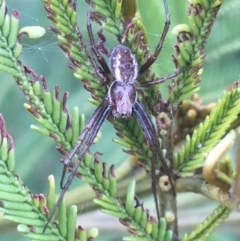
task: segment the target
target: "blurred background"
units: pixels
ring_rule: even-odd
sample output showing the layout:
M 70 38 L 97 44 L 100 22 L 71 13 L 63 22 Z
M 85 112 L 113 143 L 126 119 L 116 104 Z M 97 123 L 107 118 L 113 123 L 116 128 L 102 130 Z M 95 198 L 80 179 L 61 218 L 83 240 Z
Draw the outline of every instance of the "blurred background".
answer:
M 54 141 L 35 132 L 30 129 L 31 124 L 37 124 L 22 106 L 27 101 L 11 76 L 0 72 L 0 111 L 3 115 L 7 124 L 7 130 L 14 139 L 16 156 L 16 172 L 31 191 L 33 193 L 42 193 L 47 196 L 47 177 L 52 173 L 55 177 L 58 194 L 60 190 L 59 184 L 63 165 L 58 162 L 61 157 L 56 150 Z M 57 47 L 57 40 L 54 34 L 47 29 L 51 24 L 46 17 L 42 2 L 35 0 L 7 0 L 10 13 L 15 8 L 20 13 L 21 17 L 20 23 L 21 27 L 25 26 L 38 25 L 46 28 L 46 34 L 40 39 L 31 40 L 26 37 L 22 37 L 23 49 L 21 61 L 46 78 L 49 90 L 53 89 L 55 85 L 59 85 L 61 97 L 66 90 L 70 93 L 67 107 L 71 111 L 74 106 L 78 106 L 81 113 L 85 113 L 87 120 L 96 108 L 86 100 L 91 97 L 83 88 L 82 83 L 74 78 L 72 72 L 66 65 L 69 61 L 65 57 L 63 52 Z M 225 0 L 215 23 L 205 50 L 206 58 L 202 78 L 200 94 L 205 103 L 216 101 L 221 97 L 222 91 L 239 78 L 240 72 L 240 30 L 239 26 L 240 18 L 239 10 L 240 4 L 239 0 Z M 198 195 L 190 194 L 178 196 L 179 212 L 179 223 L 181 235 L 191 230 L 212 211 L 217 204 Z M 100 233 L 97 240 L 119 240 L 128 233 L 125 228 L 121 226 L 117 219 L 112 218 L 97 211 L 82 215 L 81 210 L 88 211 L 88 202 L 81 207 L 80 214 L 80 224 L 85 228 L 98 227 Z M 152 52 L 158 42 L 165 19 L 162 1 L 148 1 L 138 0 L 141 13 L 147 32 Z M 103 137 L 98 144 L 93 147 L 92 151 L 97 150 L 105 154 L 99 159 L 118 166 L 126 157 L 121 147 L 111 141 L 115 134 L 113 127 L 106 122 L 101 130 Z M 240 214 L 233 212 L 224 224 L 220 226 L 208 240 L 238 241 L 240 236 L 239 226 Z M 169 32 L 158 60 L 154 65 L 154 71 L 163 76 L 174 71 L 170 55 L 174 53 L 172 46 L 175 42 L 174 36 Z M 168 0 L 171 17 L 171 30 L 176 24 L 187 23 L 187 0 Z M 87 47 L 89 43 L 86 31 L 86 12 L 90 9 L 83 0 L 78 0 L 78 23 Z M 15 240 L 22 241 L 28 239 L 16 232 L 16 226 L 2 229 L 0 224 L 0 239 L 6 241 Z M 109 50 L 117 44 L 115 37 L 107 34 L 106 46 Z M 155 205 L 150 197 L 143 200 L 150 207 Z M 79 180 L 75 180 L 70 189 L 83 184 Z M 167 90 L 166 85 L 160 85 L 161 90 L 166 96 Z M 101 28 L 97 25 L 93 24 L 94 33 Z M 110 231 L 114 229 L 114 236 Z M 160 7 L 155 7 L 156 2 Z

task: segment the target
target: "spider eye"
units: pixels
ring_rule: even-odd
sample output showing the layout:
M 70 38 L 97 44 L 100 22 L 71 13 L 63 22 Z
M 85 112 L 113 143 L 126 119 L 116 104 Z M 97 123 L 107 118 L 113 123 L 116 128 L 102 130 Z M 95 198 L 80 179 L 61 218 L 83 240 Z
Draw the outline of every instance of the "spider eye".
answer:
M 134 55 L 129 48 L 123 45 L 117 45 L 112 51 L 109 62 L 111 71 L 117 81 L 126 83 L 133 84 L 137 77 L 138 73 L 138 64 Z

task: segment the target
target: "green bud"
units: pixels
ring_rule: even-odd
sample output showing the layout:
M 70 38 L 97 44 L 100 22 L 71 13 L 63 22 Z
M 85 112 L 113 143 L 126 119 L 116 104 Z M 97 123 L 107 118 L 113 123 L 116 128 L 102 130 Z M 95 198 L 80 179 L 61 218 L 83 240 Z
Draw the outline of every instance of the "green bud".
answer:
M 27 34 L 30 39 L 36 39 L 42 37 L 46 32 L 46 31 L 43 27 L 37 26 L 26 26 L 28 27 L 24 27 L 20 29 L 18 34 L 24 33 Z

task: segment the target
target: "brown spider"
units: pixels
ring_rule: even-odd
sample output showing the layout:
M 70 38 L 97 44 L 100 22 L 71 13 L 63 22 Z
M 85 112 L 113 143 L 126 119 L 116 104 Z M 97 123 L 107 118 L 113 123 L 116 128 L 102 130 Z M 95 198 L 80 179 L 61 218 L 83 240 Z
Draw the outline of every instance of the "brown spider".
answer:
M 164 171 L 168 176 L 173 188 L 173 183 L 169 168 L 161 152 L 159 140 L 154 126 L 149 115 L 137 96 L 137 91 L 135 85 L 137 78 L 145 72 L 156 60 L 160 52 L 170 25 L 170 16 L 166 0 L 163 0 L 164 4 L 166 19 L 163 31 L 158 44 L 153 55 L 152 54 L 140 68 L 135 56 L 130 49 L 122 44 L 117 45 L 112 51 L 109 60 L 109 67 L 104 59 L 101 55 L 94 41 L 90 20 L 91 11 L 88 14 L 87 29 L 90 41 L 92 51 L 96 58 L 89 56 L 90 59 L 100 80 L 107 80 L 110 85 L 107 94 L 88 121 L 77 142 L 72 150 L 64 162 L 65 168 L 71 165 L 71 161 L 75 154 L 79 151 L 77 162 L 73 166 L 71 173 L 66 182 L 62 187 L 62 191 L 56 204 L 53 211 L 49 215 L 48 220 L 44 227 L 44 231 L 45 231 L 64 195 L 72 181 L 84 156 L 92 144 L 96 136 L 111 111 L 114 118 L 128 118 L 132 115 L 136 117 L 139 124 L 143 132 L 150 149 L 153 153 L 152 162 L 152 186 L 158 217 L 160 219 L 158 203 L 156 192 L 156 183 L 155 174 L 157 158 L 160 159 Z M 140 83 L 141 86 L 146 87 L 159 84 L 178 75 L 180 71 L 176 69 L 176 71 L 162 78 L 151 81 Z M 78 29 L 76 29 L 79 37 L 80 43 L 83 43 L 82 36 Z M 97 61 L 100 65 L 100 67 L 98 66 Z M 112 78 L 114 81 L 110 82 Z

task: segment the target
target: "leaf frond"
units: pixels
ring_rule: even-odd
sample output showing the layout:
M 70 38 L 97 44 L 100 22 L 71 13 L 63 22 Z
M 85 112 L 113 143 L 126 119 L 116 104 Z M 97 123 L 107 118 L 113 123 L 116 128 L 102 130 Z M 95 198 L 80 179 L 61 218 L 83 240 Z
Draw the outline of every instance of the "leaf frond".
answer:
M 31 238 L 33 240 L 52 240 L 50 241 L 59 240 L 75 240 L 75 236 L 76 230 L 75 230 L 77 211 L 76 206 L 71 206 L 69 213 L 66 218 L 66 206 L 63 200 L 59 209 L 59 229 L 54 224 L 53 233 L 49 227 L 44 234 L 43 232 L 43 228 L 47 219 L 48 207 L 45 197 L 41 194 L 35 194 L 34 196 L 15 173 L 15 167 L 14 144 L 11 136 L 6 131 L 5 123 L 1 114 L 0 117 L 0 131 L 1 132 L 0 139 L 1 139 L 0 150 L 0 211 L 4 212 L 4 217 L 7 219 L 19 224 L 17 230 L 27 237 Z M 55 196 L 53 188 L 54 184 L 53 178 L 50 178 L 51 188 L 50 202 L 55 203 Z M 96 238 L 96 231 L 95 228 L 92 232 L 92 238 Z M 79 238 L 81 236 L 83 231 L 80 229 L 77 233 Z
M 175 154 L 174 158 L 174 162 L 179 171 L 179 175 L 183 176 L 193 172 L 197 169 L 203 166 L 206 155 L 226 134 L 231 128 L 233 123 L 238 117 L 240 111 L 239 107 L 240 101 L 239 97 L 240 93 L 240 89 L 237 85 L 236 87 L 229 91 L 224 91 L 222 98 L 218 102 L 216 106 L 206 118 L 193 133 L 192 137 L 187 136 L 185 146 L 179 152 Z
M 231 211 L 231 210 L 223 206 L 219 205 L 208 217 L 191 232 L 187 234 L 185 234 L 181 240 L 182 241 L 199 241 L 206 240 L 207 237 L 211 234 L 213 230 L 219 226 L 229 215 Z
M 194 1 L 189 2 L 188 13 L 189 24 L 185 24 L 177 25 L 172 31 L 173 34 L 176 35 L 178 42 L 174 47 L 177 53 L 177 55 L 173 57 L 174 62 L 177 67 L 183 68 L 182 73 L 178 76 L 176 81 L 169 87 L 170 93 L 170 99 L 173 103 L 177 103 L 188 98 L 199 90 L 200 77 L 203 71 L 202 67 L 203 63 L 203 60 L 205 57 L 203 53 L 206 42 L 214 22 L 214 20 L 221 5 L 222 1 L 210 1 Z

